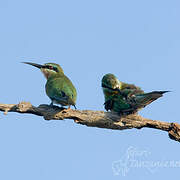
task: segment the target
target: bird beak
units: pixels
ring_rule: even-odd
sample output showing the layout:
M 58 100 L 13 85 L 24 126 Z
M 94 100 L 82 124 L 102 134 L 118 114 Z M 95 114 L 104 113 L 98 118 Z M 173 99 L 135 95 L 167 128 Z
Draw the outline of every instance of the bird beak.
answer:
M 31 65 L 40 69 L 44 67 L 44 65 L 42 65 L 34 63 L 26 62 L 21 62 L 23 63 Z

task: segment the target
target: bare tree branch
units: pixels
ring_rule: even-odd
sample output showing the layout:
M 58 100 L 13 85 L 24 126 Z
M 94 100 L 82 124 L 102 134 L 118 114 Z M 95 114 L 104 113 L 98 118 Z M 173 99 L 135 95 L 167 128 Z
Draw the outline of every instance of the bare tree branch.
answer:
M 73 119 L 76 123 L 92 127 L 105 128 L 109 129 L 118 130 L 130 129 L 135 128 L 140 129 L 144 127 L 157 129 L 165 131 L 169 132 L 168 133 L 170 138 L 172 139 L 180 142 L 180 125 L 176 123 L 161 122 L 161 121 L 147 119 L 140 116 L 136 114 L 132 115 L 124 116 L 119 116 L 118 114 L 114 113 L 101 111 L 83 110 L 82 111 L 78 110 L 60 108 L 56 106 L 50 107 L 52 106 L 46 105 L 41 105 L 37 107 L 31 105 L 31 103 L 26 102 L 22 102 L 18 104 L 0 104 L 0 111 L 4 111 L 4 113 L 10 112 L 27 113 L 36 115 L 41 116 L 46 120 L 56 120 Z

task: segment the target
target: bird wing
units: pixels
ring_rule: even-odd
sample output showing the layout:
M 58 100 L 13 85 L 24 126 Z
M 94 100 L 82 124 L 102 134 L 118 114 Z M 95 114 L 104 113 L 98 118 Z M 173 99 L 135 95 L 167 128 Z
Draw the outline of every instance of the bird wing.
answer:
M 159 98 L 163 96 L 164 92 L 165 93 L 170 91 L 153 91 L 153 92 L 141 94 L 138 94 L 134 96 L 132 96 L 130 102 L 131 100 L 131 105 L 134 106 L 136 106 L 136 108 L 140 108 L 140 109 L 146 106 L 154 101 Z
M 64 102 L 64 105 L 67 104 L 75 105 L 76 97 L 76 90 L 69 79 L 65 76 L 63 77 L 59 76 L 61 77 L 54 78 L 54 79 L 49 81 L 46 85 L 46 91 L 48 95 L 51 99 L 53 99 L 57 101 L 62 101 L 62 105 Z
M 133 92 L 137 93 L 144 93 L 144 92 L 140 87 L 133 85 L 135 84 L 130 84 L 122 82 L 121 83 L 121 90 L 129 90 L 127 89 L 132 90 L 137 90 Z

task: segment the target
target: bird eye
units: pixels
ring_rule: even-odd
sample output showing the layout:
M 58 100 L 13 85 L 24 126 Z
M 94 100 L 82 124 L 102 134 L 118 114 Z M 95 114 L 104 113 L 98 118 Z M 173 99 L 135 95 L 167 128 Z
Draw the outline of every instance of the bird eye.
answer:
M 57 72 L 58 72 L 58 69 L 55 67 L 53 67 L 53 70 Z

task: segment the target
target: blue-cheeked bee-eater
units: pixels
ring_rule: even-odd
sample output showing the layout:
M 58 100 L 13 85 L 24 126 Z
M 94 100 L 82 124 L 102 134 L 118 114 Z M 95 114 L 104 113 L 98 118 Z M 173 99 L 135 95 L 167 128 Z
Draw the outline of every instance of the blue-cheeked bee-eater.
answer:
M 113 74 L 108 74 L 104 75 L 101 82 L 101 86 L 102 86 L 105 99 L 105 103 L 104 104 L 105 108 L 107 111 L 109 110 L 113 112 L 116 112 L 120 114 L 131 114 L 135 113 L 157 99 L 163 96 L 164 92 L 165 93 L 170 91 L 153 91 L 148 93 L 144 93 L 144 91 L 140 88 L 132 84 L 129 84 L 119 81 L 117 77 Z
M 65 75 L 62 68 L 58 64 L 54 63 L 47 63 L 43 65 L 38 64 L 29 62 L 24 62 L 22 63 L 28 64 L 40 69 L 44 75 L 47 80 L 45 87 L 46 92 L 47 96 L 51 99 L 51 104 L 49 105 L 53 106 L 53 103 L 58 104 L 59 104 L 62 106 L 68 106 L 69 109 L 71 105 L 75 107 L 76 110 L 76 102 L 77 94 L 76 89 L 69 78 Z

